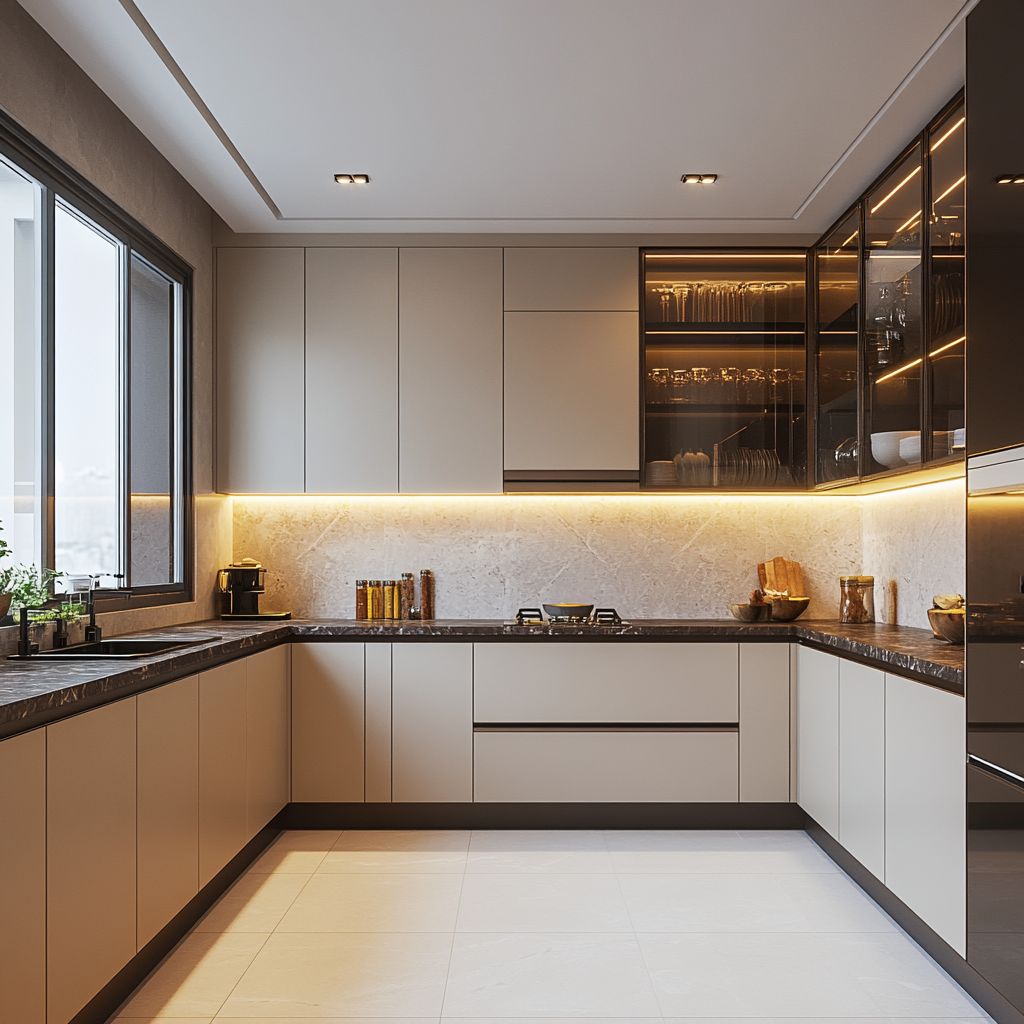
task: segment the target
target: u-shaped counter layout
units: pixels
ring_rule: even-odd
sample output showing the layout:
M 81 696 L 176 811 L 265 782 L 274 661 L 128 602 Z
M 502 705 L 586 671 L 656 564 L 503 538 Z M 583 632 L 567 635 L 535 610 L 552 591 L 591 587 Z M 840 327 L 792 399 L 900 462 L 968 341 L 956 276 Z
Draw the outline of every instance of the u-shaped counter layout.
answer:
M 45 998 L 47 1024 L 106 1017 L 282 828 L 803 828 L 954 975 L 965 962 L 965 735 L 963 649 L 943 645 L 924 630 L 882 625 L 645 620 L 614 626 L 509 625 L 498 621 L 446 620 L 400 623 L 296 620 L 270 623 L 202 622 L 138 635 L 189 641 L 189 646 L 127 660 L 10 660 L 0 663 L 0 871 L 16 893 L 0 927 L 0 990 L 29 1009 Z

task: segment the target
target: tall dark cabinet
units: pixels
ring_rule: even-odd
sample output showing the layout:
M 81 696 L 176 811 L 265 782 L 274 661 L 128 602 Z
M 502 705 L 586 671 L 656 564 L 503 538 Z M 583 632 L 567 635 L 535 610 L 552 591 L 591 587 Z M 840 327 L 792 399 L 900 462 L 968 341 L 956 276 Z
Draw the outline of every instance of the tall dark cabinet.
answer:
M 1024 4 L 1017 0 L 983 0 L 968 16 L 966 96 L 970 114 L 967 142 L 967 205 L 968 209 L 966 314 L 968 489 L 967 587 L 968 853 L 968 961 L 1016 1009 L 1024 1014 L 1024 671 L 1024 447 L 1024 392 L 1024 327 L 1019 308 L 1024 269 L 1024 82 L 1019 48 L 1024 37 Z

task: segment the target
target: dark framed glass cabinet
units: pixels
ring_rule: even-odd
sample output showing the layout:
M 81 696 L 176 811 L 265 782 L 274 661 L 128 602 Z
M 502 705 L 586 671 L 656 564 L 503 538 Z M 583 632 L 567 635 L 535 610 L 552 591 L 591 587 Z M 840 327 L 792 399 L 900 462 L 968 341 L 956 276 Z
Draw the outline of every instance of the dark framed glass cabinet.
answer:
M 643 252 L 643 487 L 647 489 L 703 489 L 764 490 L 806 487 L 807 445 L 806 410 L 806 319 L 807 251 L 648 251 Z

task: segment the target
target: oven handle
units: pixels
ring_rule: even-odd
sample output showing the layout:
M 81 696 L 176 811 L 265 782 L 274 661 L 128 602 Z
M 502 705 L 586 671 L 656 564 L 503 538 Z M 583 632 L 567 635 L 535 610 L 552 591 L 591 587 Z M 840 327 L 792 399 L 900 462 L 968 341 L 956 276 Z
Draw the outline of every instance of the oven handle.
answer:
M 984 760 L 972 754 L 968 754 L 967 763 L 972 767 L 1024 791 L 1024 778 L 999 766 Z

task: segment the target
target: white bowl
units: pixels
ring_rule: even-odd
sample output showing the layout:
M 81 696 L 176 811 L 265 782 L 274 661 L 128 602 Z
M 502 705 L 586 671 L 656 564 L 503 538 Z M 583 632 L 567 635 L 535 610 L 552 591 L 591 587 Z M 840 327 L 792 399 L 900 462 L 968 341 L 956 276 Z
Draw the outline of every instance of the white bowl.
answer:
M 916 464 L 921 462 L 920 444 L 916 434 L 914 437 L 906 438 L 899 443 L 899 456 L 908 464 Z M 949 454 L 950 445 L 953 438 L 953 431 L 933 431 L 933 450 L 935 458 L 941 458 Z
M 908 465 L 900 455 L 900 442 L 906 438 L 920 438 L 920 431 L 889 431 L 870 434 L 871 450 L 873 458 L 879 463 L 887 468 L 897 468 Z

